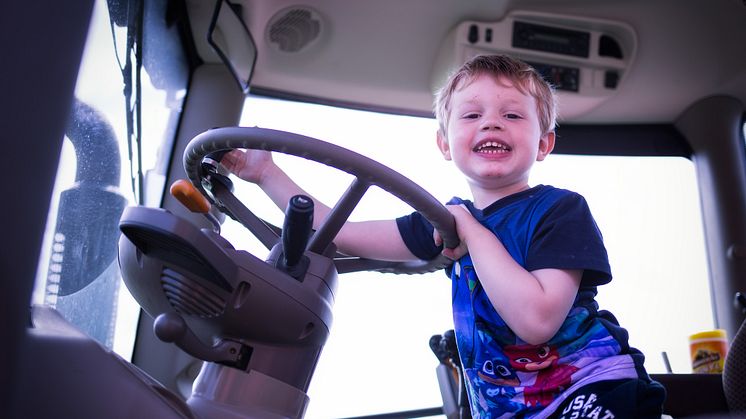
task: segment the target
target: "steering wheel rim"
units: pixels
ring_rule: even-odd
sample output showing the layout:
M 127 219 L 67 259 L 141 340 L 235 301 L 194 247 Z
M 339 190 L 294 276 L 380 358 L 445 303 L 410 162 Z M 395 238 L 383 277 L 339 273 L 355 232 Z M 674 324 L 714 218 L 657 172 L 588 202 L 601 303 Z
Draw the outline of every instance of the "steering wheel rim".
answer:
M 375 185 L 403 201 L 422 214 L 442 236 L 445 247 L 453 248 L 459 244 L 453 217 L 443 204 L 417 184 L 390 168 L 358 153 L 330 143 L 299 134 L 277 130 L 254 127 L 225 127 L 208 130 L 196 136 L 186 147 L 183 158 L 184 167 L 189 179 L 199 191 L 211 201 L 213 196 L 204 189 L 202 182 L 202 162 L 205 156 L 215 152 L 240 148 L 262 150 L 292 155 L 323 164 L 348 173 L 355 178 L 350 188 L 339 200 L 321 227 L 314 236 L 319 236 L 325 226 L 330 225 L 330 242 L 334 239 L 338 230 L 334 231 L 335 224 L 343 225 L 352 210 L 342 212 L 343 220 L 333 218 L 340 216 L 334 212 L 346 200 L 355 207 L 369 187 Z M 451 261 L 441 255 L 432 261 L 395 262 L 358 258 L 355 268 L 344 272 L 356 270 L 371 270 L 398 273 L 419 273 L 430 272 L 447 266 Z M 324 247 L 323 238 L 315 247 L 313 239 L 307 248 L 320 254 Z M 349 262 L 350 256 L 342 258 Z

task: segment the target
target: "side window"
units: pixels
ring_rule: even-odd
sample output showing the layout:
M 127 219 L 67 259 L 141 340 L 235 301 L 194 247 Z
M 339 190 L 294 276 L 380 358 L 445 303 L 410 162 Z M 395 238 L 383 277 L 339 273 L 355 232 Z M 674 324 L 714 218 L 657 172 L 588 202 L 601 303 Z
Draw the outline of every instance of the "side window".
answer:
M 714 327 L 704 233 L 694 163 L 683 157 L 633 157 L 550 155 L 545 162 L 535 165 L 532 181 L 571 189 L 582 194 L 587 200 L 603 236 L 609 256 L 613 280 L 607 285 L 599 287 L 597 299 L 602 309 L 610 310 L 630 333 L 630 344 L 646 354 L 646 367 L 651 374 L 667 372 L 662 353 L 666 354 L 675 373 L 691 373 L 687 336 Z
M 106 0 L 97 0 L 95 5 L 75 93 L 75 102 L 69 120 L 49 212 L 45 237 L 40 254 L 33 303 L 53 306 L 68 320 L 84 332 L 126 358 L 131 356 L 139 308 L 122 284 L 117 262 L 118 222 L 124 207 L 139 202 L 160 205 L 165 167 L 159 167 L 158 154 L 164 150 L 168 153 L 185 92 L 188 72 L 175 26 L 171 32 L 149 33 L 143 45 L 142 86 L 128 85 L 133 92 L 142 91 L 139 98 L 135 93 L 127 104 L 123 93 L 127 74 L 122 69 L 130 51 L 126 51 L 127 28 L 121 26 L 117 10 L 108 11 Z M 148 20 L 165 18 L 166 1 L 147 2 L 143 13 L 144 27 L 148 28 Z M 149 59 L 167 50 L 170 55 L 168 60 Z M 134 123 L 128 131 L 128 108 Z M 157 66 L 161 61 L 168 61 L 169 67 Z M 129 80 L 136 80 L 133 72 Z

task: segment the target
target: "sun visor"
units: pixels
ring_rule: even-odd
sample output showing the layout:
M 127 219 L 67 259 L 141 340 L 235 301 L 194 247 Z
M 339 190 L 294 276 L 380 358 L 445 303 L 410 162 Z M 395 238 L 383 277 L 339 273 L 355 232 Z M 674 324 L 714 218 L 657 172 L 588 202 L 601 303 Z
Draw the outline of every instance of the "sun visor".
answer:
M 637 48 L 637 38 L 634 29 L 625 23 L 600 19 L 524 11 L 514 11 L 507 14 L 505 18 L 497 22 L 464 21 L 451 30 L 439 51 L 431 76 L 431 87 L 434 92 L 442 86 L 449 74 L 470 58 L 482 54 L 506 54 L 522 59 L 536 68 L 557 90 L 561 104 L 562 116 L 568 118 L 580 115 L 598 106 L 622 87 L 634 61 Z

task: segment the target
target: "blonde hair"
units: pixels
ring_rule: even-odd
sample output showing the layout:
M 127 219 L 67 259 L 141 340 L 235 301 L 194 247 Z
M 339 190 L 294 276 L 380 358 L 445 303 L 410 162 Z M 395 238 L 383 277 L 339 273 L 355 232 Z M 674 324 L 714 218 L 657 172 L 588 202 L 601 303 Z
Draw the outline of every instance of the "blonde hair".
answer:
M 447 123 L 450 112 L 450 102 L 455 91 L 463 85 L 472 81 L 480 75 L 488 75 L 496 79 L 502 77 L 508 80 L 523 94 L 528 94 L 536 99 L 539 122 L 542 135 L 555 130 L 557 114 L 557 103 L 554 89 L 533 67 L 522 61 L 506 55 L 479 55 L 466 62 L 448 78 L 447 82 L 436 94 L 434 106 L 434 111 L 442 134 L 445 135 L 447 131 Z

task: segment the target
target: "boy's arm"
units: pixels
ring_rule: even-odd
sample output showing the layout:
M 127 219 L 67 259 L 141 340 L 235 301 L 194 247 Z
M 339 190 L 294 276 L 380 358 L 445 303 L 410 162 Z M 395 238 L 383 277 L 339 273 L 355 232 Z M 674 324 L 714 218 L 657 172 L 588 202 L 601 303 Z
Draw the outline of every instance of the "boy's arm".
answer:
M 582 270 L 542 269 L 529 272 L 516 262 L 496 236 L 474 219 L 464 207 L 447 205 L 447 209 L 455 216 L 458 235 L 468 250 L 481 284 L 494 308 L 507 324 L 521 339 L 530 344 L 542 344 L 551 339 L 557 332 L 564 321 L 575 299 L 581 280 Z
M 307 193 L 273 162 L 270 151 L 250 150 L 245 151 L 233 150 L 225 155 L 221 162 L 226 168 L 244 180 L 257 184 L 281 210 L 285 209 L 291 197 L 301 194 L 311 197 L 314 202 L 314 228 L 318 228 L 328 215 L 331 209 Z M 400 234 L 395 220 L 378 220 L 361 222 L 346 222 L 334 240 L 340 252 L 348 255 L 381 260 L 398 261 L 418 260 L 406 246 Z

